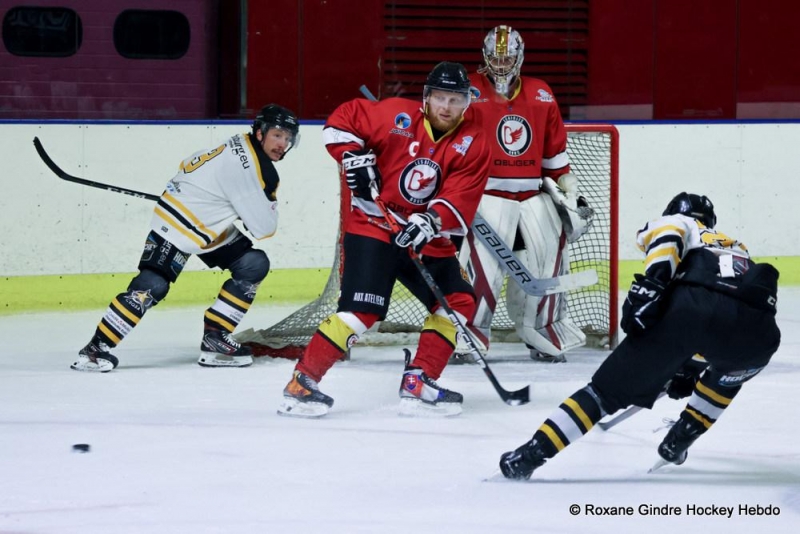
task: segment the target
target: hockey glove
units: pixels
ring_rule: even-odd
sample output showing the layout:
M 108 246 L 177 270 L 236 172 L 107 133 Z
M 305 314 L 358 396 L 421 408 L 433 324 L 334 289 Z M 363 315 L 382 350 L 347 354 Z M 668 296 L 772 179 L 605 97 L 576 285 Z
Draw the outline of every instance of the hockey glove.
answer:
M 636 274 L 623 306 L 622 313 L 621 328 L 627 335 L 637 335 L 654 326 L 660 320 L 661 316 L 665 286 L 657 279 L 640 274 Z
M 689 361 L 678 371 L 668 384 L 666 390 L 667 395 L 673 399 L 681 399 L 690 396 L 693 392 L 696 384 L 706 366 L 693 361 Z
M 591 228 L 595 212 L 584 197 L 578 194 L 577 178 L 571 172 L 560 177 L 558 185 L 551 177 L 544 177 L 541 184 L 541 190 L 549 195 L 560 217 L 568 242 L 573 243 L 577 241 Z
M 344 153 L 341 164 L 345 173 L 347 185 L 351 189 L 354 196 L 370 200 L 372 200 L 372 195 L 370 187 L 372 181 L 375 181 L 379 191 L 381 183 L 379 171 L 376 165 L 376 155 L 370 150 L 352 150 Z
M 395 237 L 395 243 L 401 247 L 407 247 L 411 246 L 415 252 L 419 253 L 424 247 L 429 242 L 433 239 L 440 229 L 441 221 L 435 211 L 429 210 L 428 212 L 419 214 L 415 213 L 409 217 L 407 226 Z

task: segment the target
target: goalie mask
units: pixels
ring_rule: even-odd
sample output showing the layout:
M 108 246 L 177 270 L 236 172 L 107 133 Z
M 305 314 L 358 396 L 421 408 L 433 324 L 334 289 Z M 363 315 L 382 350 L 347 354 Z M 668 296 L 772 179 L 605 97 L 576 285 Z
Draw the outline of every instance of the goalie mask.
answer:
M 262 108 L 262 109 L 256 116 L 253 123 L 252 130 L 254 136 L 257 131 L 261 131 L 262 135 L 266 135 L 270 128 L 277 128 L 285 131 L 291 133 L 290 143 L 285 152 L 284 156 L 290 149 L 299 145 L 300 136 L 299 131 L 299 123 L 297 118 L 293 112 L 286 108 L 276 104 L 270 104 Z
M 518 31 L 514 30 L 509 26 L 501 25 L 491 30 L 485 38 L 483 48 L 483 56 L 485 65 L 478 72 L 482 74 L 488 74 L 494 83 L 496 91 L 502 95 L 509 96 L 509 92 L 520 75 L 524 57 L 524 42 Z
M 682 214 L 686 216 L 691 217 L 699 221 L 709 228 L 714 228 L 717 220 L 714 211 L 713 203 L 705 196 L 681 192 L 672 199 L 662 214 L 667 215 Z

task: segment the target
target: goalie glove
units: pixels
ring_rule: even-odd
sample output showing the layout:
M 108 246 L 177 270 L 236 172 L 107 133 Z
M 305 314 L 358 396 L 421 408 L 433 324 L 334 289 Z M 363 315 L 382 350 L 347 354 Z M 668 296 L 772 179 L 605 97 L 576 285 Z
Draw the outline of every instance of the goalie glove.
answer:
M 430 210 L 428 212 L 419 214 L 417 213 L 411 215 L 406 226 L 395 238 L 395 243 L 400 247 L 407 247 L 411 246 L 417 254 L 423 249 L 425 245 L 433 239 L 440 229 L 441 221 L 436 211 Z
M 577 178 L 572 172 L 560 176 L 558 185 L 550 176 L 542 179 L 541 190 L 548 194 L 552 200 L 561 219 L 569 243 L 573 243 L 579 240 L 591 227 L 595 211 L 589 205 L 587 200 L 578 194 L 578 183 Z
M 372 193 L 370 187 L 373 180 L 376 184 L 379 191 L 381 183 L 379 170 L 376 165 L 376 155 L 370 150 L 354 150 L 344 152 L 341 164 L 346 177 L 346 181 L 354 196 L 372 201 Z
M 623 304 L 621 324 L 621 328 L 626 334 L 634 336 L 640 334 L 656 325 L 661 317 L 664 292 L 666 288 L 660 281 L 655 278 L 645 276 L 641 274 L 634 275 L 635 281 L 632 283 L 626 299 Z

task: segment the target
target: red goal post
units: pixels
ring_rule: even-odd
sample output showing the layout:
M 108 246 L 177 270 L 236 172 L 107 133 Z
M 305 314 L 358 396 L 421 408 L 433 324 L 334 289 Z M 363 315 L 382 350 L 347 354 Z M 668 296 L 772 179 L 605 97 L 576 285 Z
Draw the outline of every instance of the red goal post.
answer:
M 586 334 L 591 346 L 612 347 L 616 344 L 618 321 L 618 130 L 611 124 L 566 124 L 571 171 L 578 176 L 580 194 L 586 197 L 595 214 L 592 227 L 579 241 L 569 246 L 571 272 L 596 269 L 599 283 L 569 293 L 568 302 L 570 317 Z M 341 230 L 331 273 L 321 296 L 272 326 L 262 330 L 250 330 L 237 335 L 238 340 L 252 347 L 255 354 L 277 357 L 298 358 L 321 322 L 336 311 L 341 267 Z M 387 318 L 362 337 L 361 344 L 408 344 L 410 335 L 418 332 L 428 311 L 399 283 L 395 286 Z M 514 325 L 506 310 L 504 286 L 492 324 L 492 336 L 495 341 L 519 341 L 514 332 Z M 340 219 L 340 231 L 343 215 L 349 208 L 349 190 L 342 184 Z

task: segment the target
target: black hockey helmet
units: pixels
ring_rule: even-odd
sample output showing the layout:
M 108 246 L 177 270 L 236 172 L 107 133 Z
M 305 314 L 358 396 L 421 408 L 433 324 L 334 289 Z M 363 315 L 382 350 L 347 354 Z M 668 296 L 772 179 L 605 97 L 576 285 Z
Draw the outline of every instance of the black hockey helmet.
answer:
M 299 123 L 295 114 L 288 109 L 279 105 L 272 103 L 262 108 L 255 118 L 252 127 L 252 132 L 254 136 L 259 129 L 263 135 L 267 133 L 270 128 L 278 128 L 289 132 L 291 135 L 290 145 L 286 152 L 299 144 Z
M 705 196 L 681 192 L 672 199 L 664 211 L 662 215 L 682 214 L 697 219 L 707 227 L 714 228 L 717 220 L 714 210 L 713 203 Z
M 470 98 L 470 89 L 471 85 L 466 68 L 462 64 L 453 62 L 444 61 L 436 65 L 427 76 L 423 94 L 423 99 L 427 98 L 431 90 L 435 89 L 463 94 Z

